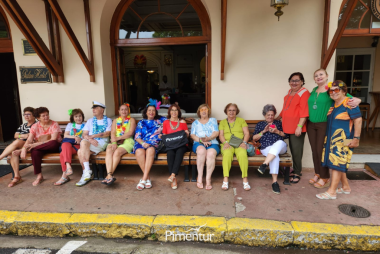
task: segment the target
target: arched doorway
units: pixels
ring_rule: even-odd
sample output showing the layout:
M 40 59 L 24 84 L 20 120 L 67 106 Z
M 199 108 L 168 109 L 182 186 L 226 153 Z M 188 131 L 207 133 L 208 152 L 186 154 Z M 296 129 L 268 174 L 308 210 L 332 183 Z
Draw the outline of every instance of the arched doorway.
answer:
M 12 39 L 9 25 L 7 17 L 1 6 L 0 7 L 0 88 L 1 92 L 0 103 L 0 142 L 13 140 L 15 131 L 21 122 L 22 122 L 17 79 L 16 67 L 14 59 Z
M 211 24 L 207 11 L 200 0 L 122 0 L 117 7 L 112 19 L 110 33 L 114 90 L 115 110 L 115 115 L 119 105 L 127 100 L 128 102 L 137 98 L 136 109 L 142 104 L 138 96 L 143 97 L 155 90 L 156 85 L 160 87 L 166 87 L 162 82 L 164 75 L 170 84 L 167 92 L 171 94 L 172 101 L 182 100 L 181 104 L 188 107 L 189 111 L 194 111 L 196 103 L 208 103 L 211 107 Z M 139 89 L 136 96 L 132 93 L 138 88 L 133 88 L 139 80 L 153 84 Z M 132 54 L 136 59 L 135 67 L 126 65 L 125 59 L 130 59 Z M 159 88 L 161 96 L 163 88 Z M 193 101 L 194 106 L 190 106 Z M 146 74 L 147 70 L 151 73 Z

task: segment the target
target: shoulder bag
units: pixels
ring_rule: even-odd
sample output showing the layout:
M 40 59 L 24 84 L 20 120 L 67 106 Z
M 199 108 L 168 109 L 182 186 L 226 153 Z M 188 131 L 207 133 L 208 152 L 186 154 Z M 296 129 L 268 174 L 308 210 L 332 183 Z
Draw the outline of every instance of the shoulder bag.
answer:
M 188 140 L 186 132 L 183 130 L 170 134 L 164 135 L 162 137 L 162 141 L 166 149 L 166 151 L 176 149 L 185 145 L 188 144 Z
M 237 148 L 241 145 L 242 142 L 243 144 L 243 140 L 237 137 L 233 134 L 232 133 L 230 125 L 228 121 L 228 119 L 226 119 L 228 125 L 230 130 L 231 136 L 231 137 L 228 143 L 232 146 L 232 147 Z

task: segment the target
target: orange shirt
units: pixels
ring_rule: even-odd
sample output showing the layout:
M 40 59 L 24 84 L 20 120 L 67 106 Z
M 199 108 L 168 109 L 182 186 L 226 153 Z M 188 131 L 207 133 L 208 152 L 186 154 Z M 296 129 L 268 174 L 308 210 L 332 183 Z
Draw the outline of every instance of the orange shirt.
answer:
M 280 114 L 282 118 L 282 124 L 284 133 L 289 134 L 295 134 L 295 131 L 299 122 L 300 118 L 308 117 L 309 115 L 308 104 L 308 100 L 310 96 L 310 92 L 305 88 L 302 87 L 294 96 L 290 96 L 291 90 L 289 90 L 288 94 L 284 98 L 284 103 L 283 108 Z M 306 121 L 302 128 L 302 132 L 306 132 Z
M 184 130 L 184 131 L 188 130 L 187 123 L 180 123 L 179 128 L 175 130 L 171 129 L 169 121 L 171 120 L 165 120 L 163 124 L 163 129 L 162 133 L 166 135 L 166 134 L 170 134 L 174 133 L 178 131 Z M 175 126 L 177 125 L 177 122 L 175 122 L 171 121 L 172 125 Z

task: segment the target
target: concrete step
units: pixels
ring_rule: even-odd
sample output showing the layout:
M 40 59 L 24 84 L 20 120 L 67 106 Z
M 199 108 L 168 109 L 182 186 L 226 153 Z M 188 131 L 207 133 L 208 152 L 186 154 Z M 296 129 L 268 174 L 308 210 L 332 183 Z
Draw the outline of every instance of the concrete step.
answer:
M 380 156 L 377 154 L 353 154 L 349 168 L 350 169 L 364 169 L 366 163 L 380 163 Z

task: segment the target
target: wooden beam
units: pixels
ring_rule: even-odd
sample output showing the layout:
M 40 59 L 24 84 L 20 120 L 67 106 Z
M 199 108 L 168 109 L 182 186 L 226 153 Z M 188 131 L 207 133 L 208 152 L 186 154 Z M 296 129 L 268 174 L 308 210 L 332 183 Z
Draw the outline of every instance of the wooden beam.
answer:
M 48 0 L 52 9 L 59 21 L 69 38 L 78 54 L 89 74 L 94 76 L 94 67 L 87 57 L 79 42 L 65 16 L 57 1 L 58 0 Z
M 321 62 L 321 66 L 324 58 L 328 47 L 329 30 L 330 20 L 331 0 L 325 0 L 324 22 L 323 25 L 323 36 L 322 45 Z
M 222 29 L 221 38 L 221 80 L 224 80 L 225 70 L 225 59 L 226 41 L 226 34 L 227 16 L 227 0 L 221 0 L 221 16 L 222 26 L 221 31 Z
M 52 16 L 52 12 L 49 3 L 46 1 L 48 0 L 44 0 L 45 8 L 46 19 L 47 25 L 48 36 L 50 52 L 52 53 L 55 59 L 56 59 L 55 46 L 54 38 L 53 35 Z M 58 76 L 54 75 L 53 76 L 53 82 L 58 82 Z
M 92 33 L 90 13 L 89 0 L 83 0 L 84 2 L 85 21 L 86 29 L 87 40 L 88 52 L 88 58 L 90 62 L 93 67 L 93 74 L 90 75 L 90 80 L 91 82 L 95 82 L 94 65 L 93 50 Z
M 332 57 L 341 37 L 342 37 L 344 31 L 348 23 L 352 13 L 355 8 L 358 1 L 359 0 L 349 0 L 347 6 L 347 7 L 339 24 L 334 36 L 328 49 L 323 59 L 321 67 L 322 68 L 326 69 Z
M 57 62 L 58 62 L 62 69 L 62 75 L 58 76 L 58 82 L 64 83 L 64 77 L 63 64 L 62 57 L 61 40 L 59 26 L 59 22 L 57 18 L 54 13 L 51 10 L 52 18 L 53 33 L 55 45 L 55 49 L 54 49 L 56 57 Z
M 47 47 L 21 8 L 18 4 L 16 0 L 0 0 L 0 1 L 5 9 L 14 21 L 23 34 L 41 59 L 45 65 L 53 75 L 61 75 L 61 69 L 59 65 L 52 54 Z

